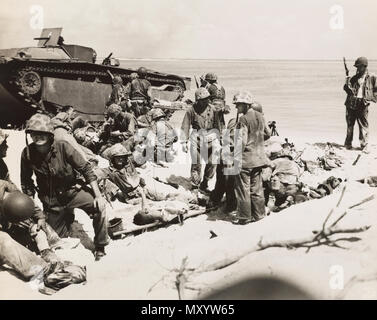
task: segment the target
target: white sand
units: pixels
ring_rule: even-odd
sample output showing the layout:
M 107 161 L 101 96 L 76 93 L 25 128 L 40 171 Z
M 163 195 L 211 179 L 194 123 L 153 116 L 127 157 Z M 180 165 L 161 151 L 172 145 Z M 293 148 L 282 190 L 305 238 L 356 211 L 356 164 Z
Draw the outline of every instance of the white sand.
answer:
M 236 226 L 224 220 L 215 220 L 213 216 L 202 215 L 185 221 L 184 226 L 174 225 L 137 236 L 111 242 L 107 249 L 107 256 L 98 262 L 94 262 L 93 255 L 81 246 L 75 250 L 56 251 L 60 256 L 87 266 L 88 282 L 84 285 L 69 286 L 52 296 L 46 296 L 39 293 L 28 283 L 24 282 L 5 270 L 0 269 L 0 299 L 177 299 L 178 295 L 175 285 L 176 272 L 172 271 L 179 268 L 184 257 L 188 256 L 188 266 L 196 268 L 219 260 L 236 252 L 248 249 L 258 242 L 261 236 L 265 240 L 284 240 L 302 237 L 321 227 L 323 220 L 340 197 L 340 188 L 331 196 L 293 206 L 279 213 L 274 213 L 259 222 L 244 226 Z M 189 288 L 198 288 L 202 291 L 185 289 L 185 297 L 191 299 L 212 291 L 217 288 L 244 278 L 259 275 L 271 275 L 285 279 L 305 290 L 314 297 L 322 299 L 345 298 L 356 298 L 377 299 L 376 281 L 366 281 L 357 283 L 347 291 L 331 287 L 333 272 L 341 267 L 344 272 L 344 287 L 351 277 L 367 275 L 377 271 L 375 265 L 377 254 L 377 217 L 375 208 L 377 203 L 373 200 L 357 208 L 351 210 L 341 223 L 341 227 L 371 225 L 369 231 L 349 236 L 360 237 L 359 241 L 341 241 L 348 250 L 326 246 L 312 248 L 307 254 L 305 249 L 290 250 L 279 248 L 272 248 L 249 254 L 238 262 L 226 268 L 212 272 L 187 274 Z M 374 188 L 351 181 L 375 173 L 377 152 L 376 146 L 372 144 L 371 153 L 363 156 L 355 167 L 351 165 L 359 151 L 335 150 L 345 158 L 344 167 L 335 170 L 320 172 L 317 177 L 310 177 L 312 184 L 319 183 L 331 175 L 349 179 L 345 196 L 341 208 L 333 215 L 338 216 L 344 208 L 374 193 Z M 10 132 L 8 156 L 6 161 L 10 169 L 12 179 L 19 185 L 19 157 L 24 144 L 24 134 L 20 132 Z M 167 169 L 152 168 L 152 173 L 162 178 L 168 174 L 172 174 L 189 177 L 189 162 L 183 162 L 167 171 Z M 137 208 L 126 207 L 119 203 L 115 203 L 115 208 L 125 210 L 110 214 L 131 218 Z M 92 238 L 93 234 L 90 220 L 86 215 L 77 213 L 76 218 Z M 305 145 L 305 141 L 295 140 L 297 147 Z M 217 234 L 216 238 L 210 239 L 210 230 Z M 317 139 L 322 142 L 328 141 Z

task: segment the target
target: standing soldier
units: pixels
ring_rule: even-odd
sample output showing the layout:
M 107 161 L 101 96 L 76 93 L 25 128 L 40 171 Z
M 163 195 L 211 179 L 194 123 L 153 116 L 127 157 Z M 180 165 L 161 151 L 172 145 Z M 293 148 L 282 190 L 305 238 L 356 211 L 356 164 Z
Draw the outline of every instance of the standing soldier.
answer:
M 354 66 L 357 68 L 356 74 L 351 78 L 347 75 L 346 82 L 344 86 L 347 96 L 345 103 L 346 109 L 347 135 L 345 141 L 345 147 L 348 149 L 352 149 L 353 132 L 355 121 L 357 121 L 359 128 L 359 134 L 360 146 L 362 150 L 367 151 L 369 125 L 368 122 L 368 108 L 370 101 L 375 102 L 377 101 L 377 90 L 376 75 L 370 75 L 367 70 L 368 62 L 367 58 L 363 57 L 360 57 L 356 59 Z
M 146 113 L 149 109 L 150 100 L 151 100 L 149 91 L 151 84 L 146 78 L 147 72 L 146 68 L 140 67 L 137 72 L 138 78 L 133 79 L 131 82 L 130 98 L 133 112 L 136 118 Z
M 158 108 L 157 109 L 153 109 L 154 111 L 152 115 L 153 123 L 151 126 L 151 133 L 154 141 L 149 142 L 154 149 L 154 160 L 157 164 L 161 164 L 164 166 L 164 162 L 172 162 L 175 156 L 175 152 L 173 148 L 173 143 L 177 142 L 178 136 L 174 129 L 166 119 L 166 115 L 162 109 Z
M 205 82 L 206 80 L 207 84 L 205 87 L 208 91 L 210 94 L 210 100 L 213 105 L 219 110 L 217 111 L 222 111 L 223 114 L 227 114 L 231 111 L 230 110 L 229 106 L 226 105 L 225 98 L 226 96 L 224 87 L 218 84 L 217 81 L 217 75 L 214 73 L 207 73 L 205 76 Z M 222 116 L 221 119 L 221 125 L 222 125 L 221 129 L 222 131 L 225 127 L 225 123 L 224 116 Z
M 53 129 L 49 116 L 37 114 L 30 118 L 27 123 L 25 133 L 31 135 L 33 143 L 26 146 L 21 155 L 21 183 L 22 191 L 33 198 L 37 189 L 41 201 L 47 217 L 47 221 L 60 237 L 67 237 L 70 224 L 73 222 L 73 209 L 80 208 L 93 218 L 93 225 L 95 234 L 94 241 L 96 247 L 95 252 L 95 259 L 100 260 L 105 254 L 105 247 L 108 243 L 107 222 L 105 211 L 106 201 L 101 195 L 92 167 L 67 141 L 54 141 Z M 80 173 L 91 187 L 79 185 L 77 180 L 76 171 Z M 34 173 L 36 177 L 37 187 L 35 186 L 32 177 Z
M 200 190 L 205 193 L 209 193 L 208 186 L 209 180 L 214 176 L 216 168 L 216 158 L 220 150 L 220 138 L 221 120 L 222 112 L 217 111 L 215 107 L 210 102 L 210 95 L 207 89 L 203 88 L 198 88 L 195 93 L 195 101 L 194 105 L 188 108 L 184 117 L 181 128 L 181 141 L 184 153 L 188 151 L 188 146 L 187 144 L 190 137 L 191 145 L 190 152 L 192 161 L 191 168 L 191 180 L 194 186 L 199 186 Z M 201 158 L 204 157 L 202 153 L 203 151 L 208 154 L 208 158 L 205 167 L 203 180 L 201 182 Z M 190 128 L 194 129 L 189 137 Z
M 265 130 L 265 120 L 262 114 L 252 109 L 252 95 L 248 92 L 240 92 L 234 96 L 234 100 L 238 113 L 243 115 L 240 117 L 236 128 L 241 131 L 237 138 L 235 137 L 235 166 L 240 169 L 239 174 L 235 176 L 235 191 L 237 202 L 237 211 L 233 215 L 233 223 L 238 224 L 245 224 L 257 221 L 261 219 L 265 216 L 265 201 L 262 183 L 262 168 L 269 163 L 264 150 L 264 141 L 270 137 L 269 132 Z M 242 145 L 242 148 L 237 147 Z
M 116 104 L 121 106 L 124 110 L 126 109 L 127 105 L 126 105 L 128 97 L 128 93 L 125 86 L 123 85 L 123 81 L 121 77 L 119 76 L 114 76 L 113 79 L 113 86 L 109 101 L 108 101 L 106 105 L 109 106 L 112 104 Z

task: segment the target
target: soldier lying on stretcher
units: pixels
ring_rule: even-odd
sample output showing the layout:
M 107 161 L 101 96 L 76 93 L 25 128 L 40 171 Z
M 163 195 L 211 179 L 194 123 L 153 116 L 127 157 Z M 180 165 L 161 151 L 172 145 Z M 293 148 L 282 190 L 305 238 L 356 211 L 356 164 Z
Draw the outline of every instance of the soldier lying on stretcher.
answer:
M 157 181 L 151 177 L 142 178 L 136 170 L 131 158 L 132 153 L 125 148 L 122 144 L 118 143 L 106 150 L 104 156 L 110 163 L 110 167 L 101 169 L 97 167 L 96 172 L 102 190 L 110 201 L 117 199 L 122 202 L 127 202 L 131 203 L 135 199 L 142 198 L 142 208 L 144 211 L 146 204 L 145 198 L 155 201 L 172 200 L 180 200 L 191 203 L 195 202 L 194 197 L 190 192 L 190 195 L 173 187 Z

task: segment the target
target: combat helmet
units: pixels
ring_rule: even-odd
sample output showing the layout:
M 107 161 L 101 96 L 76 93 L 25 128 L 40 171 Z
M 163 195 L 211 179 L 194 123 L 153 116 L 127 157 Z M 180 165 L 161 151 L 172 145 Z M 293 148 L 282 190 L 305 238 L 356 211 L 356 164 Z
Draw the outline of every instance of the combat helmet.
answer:
M 258 102 L 254 101 L 256 102 L 252 102 L 251 106 L 253 110 L 259 112 L 263 114 L 263 110 L 262 105 Z
M 138 73 L 134 72 L 130 74 L 130 79 L 133 80 L 138 78 L 138 76 L 139 78 Z
M 114 76 L 113 81 L 113 83 L 114 85 L 119 84 L 123 84 L 123 81 L 121 77 L 117 75 L 118 76 Z
M 8 138 L 8 134 L 4 133 L 0 128 L 0 145 Z
M 107 115 L 111 117 L 115 117 L 119 115 L 122 111 L 122 109 L 119 105 L 115 104 L 112 104 L 108 107 L 107 111 Z
M 112 146 L 104 151 L 103 154 L 103 155 L 107 160 L 111 160 L 112 159 L 116 156 L 128 156 L 132 155 L 132 152 L 131 152 L 125 147 L 120 143 L 117 143 Z
M 20 191 L 17 190 L 12 192 L 4 199 L 3 204 L 3 213 L 7 219 L 11 222 L 16 223 L 27 219 L 33 216 L 35 209 L 33 200 L 28 196 Z
M 357 67 L 361 65 L 364 65 L 366 68 L 368 65 L 368 59 L 365 57 L 360 57 L 358 58 L 357 58 L 354 64 L 355 67 Z
M 140 67 L 137 71 L 138 76 L 141 78 L 145 77 L 147 73 L 147 69 L 144 67 Z
M 210 97 L 210 94 L 207 89 L 200 87 L 202 88 L 198 88 L 195 93 L 195 101 L 201 100 Z
M 35 114 L 28 120 L 26 126 L 25 133 L 29 133 L 33 131 L 44 132 L 52 134 L 54 134 L 54 129 L 50 119 L 47 115 L 41 114 Z
M 162 117 L 165 117 L 166 115 L 162 109 L 158 108 L 157 109 L 156 108 L 152 114 L 152 120 L 155 120 Z
M 211 73 L 207 73 L 205 76 L 205 80 L 208 81 L 216 81 L 217 79 L 217 75 L 215 73 L 209 72 Z
M 234 104 L 241 103 L 250 104 L 250 106 L 253 102 L 253 97 L 251 93 L 247 91 L 243 91 L 236 93 L 233 98 L 233 102 Z

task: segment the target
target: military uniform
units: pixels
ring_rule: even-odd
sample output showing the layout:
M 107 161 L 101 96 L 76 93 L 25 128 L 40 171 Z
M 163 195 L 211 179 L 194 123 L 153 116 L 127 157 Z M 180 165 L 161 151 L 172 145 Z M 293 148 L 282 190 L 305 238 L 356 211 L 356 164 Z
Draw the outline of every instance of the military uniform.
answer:
M 212 205 L 217 206 L 221 201 L 225 193 L 226 195 L 226 211 L 232 211 L 236 209 L 237 205 L 234 188 L 235 188 L 235 175 L 227 174 L 226 168 L 231 168 L 233 165 L 233 159 L 231 154 L 234 150 L 234 130 L 237 124 L 235 119 L 231 119 L 228 123 L 227 129 L 229 130 L 229 141 L 223 140 L 223 144 L 221 153 L 220 158 L 220 162 L 217 166 L 216 171 L 216 182 L 214 190 L 210 193 L 210 200 Z M 226 153 L 230 152 L 230 154 Z
M 217 111 L 216 107 L 210 104 L 206 108 L 205 110 L 200 110 L 196 103 L 187 110 L 183 120 L 181 128 L 183 136 L 182 140 L 184 142 L 190 139 L 190 151 L 192 164 L 191 165 L 191 179 L 194 185 L 199 185 L 201 181 L 201 158 L 203 157 L 206 162 L 204 173 L 203 182 L 202 181 L 204 187 L 208 186 L 208 181 L 214 176 L 219 155 L 220 149 L 221 112 Z M 189 136 L 190 129 L 191 127 L 193 130 Z M 204 151 L 209 151 L 206 155 Z M 204 154 L 201 154 L 202 149 Z
M 149 109 L 149 103 L 150 98 L 148 92 L 149 88 L 151 87 L 151 83 L 147 80 L 145 79 L 141 79 L 137 78 L 137 79 L 132 80 L 131 85 L 130 92 L 131 108 L 136 118 L 142 115 L 147 113 Z
M 347 133 L 345 141 L 345 145 L 348 149 L 352 147 L 353 133 L 355 122 L 357 121 L 359 128 L 359 139 L 361 148 L 363 148 L 367 145 L 369 132 L 368 113 L 368 107 L 371 101 L 376 103 L 377 99 L 377 84 L 375 75 L 370 75 L 367 70 L 363 75 L 356 74 L 350 79 L 347 77 L 346 83 L 343 88 L 347 92 L 347 97 L 345 102 L 346 110 Z M 366 58 L 361 57 L 356 60 L 355 67 L 356 67 L 360 64 L 365 64 L 365 68 L 368 64 L 368 63 Z
M 133 144 L 134 140 L 134 136 L 138 127 L 137 121 L 134 115 L 130 113 L 126 112 L 122 112 L 120 106 L 115 105 L 111 105 L 108 110 L 108 114 L 110 118 L 108 122 L 104 124 L 103 128 L 99 135 L 99 137 L 104 143 L 98 152 L 101 154 L 108 148 L 117 143 L 121 143 L 131 151 Z M 114 135 L 117 130 L 121 134 Z
M 94 199 L 93 191 L 86 186 L 78 184 L 76 170 L 84 177 L 87 184 L 94 182 L 97 179 L 90 164 L 67 141 L 53 141 L 47 154 L 43 155 L 39 153 L 34 143 L 27 146 L 23 151 L 21 157 L 21 183 L 22 191 L 33 198 L 38 189 L 38 196 L 43 205 L 44 211 L 47 216 L 47 221 L 56 232 L 62 237 L 68 236 L 68 229 L 74 218 L 73 211 L 76 207 L 85 211 L 93 220 L 93 225 L 95 234 L 94 241 L 95 245 L 102 248 L 108 244 L 107 227 L 107 220 L 104 212 L 100 212 L 94 205 Z M 39 131 L 44 132 L 53 133 L 53 129 L 47 116 L 35 115 L 28 121 L 26 131 L 27 132 Z M 37 189 L 32 179 L 32 174 L 35 174 L 38 187 Z
M 153 136 L 153 142 L 147 142 L 147 144 L 151 144 L 151 147 L 154 147 L 154 159 L 157 163 L 161 161 L 172 162 L 174 159 L 175 153 L 173 149 L 173 143 L 177 142 L 178 136 L 174 129 L 166 119 L 157 118 L 165 116 L 164 112 L 160 109 L 156 109 L 152 117 L 155 122 L 151 126 L 151 133 Z
M 235 192 L 237 200 L 238 219 L 256 221 L 264 217 L 265 213 L 265 202 L 262 177 L 262 168 L 268 165 L 269 161 L 266 156 L 264 148 L 264 140 L 270 136 L 266 136 L 264 116 L 260 113 L 255 111 L 251 108 L 251 102 L 249 102 L 250 107 L 246 113 L 240 117 L 237 126 L 237 130 L 242 130 L 235 142 L 235 163 L 240 169 L 239 174 L 235 176 Z M 236 102 L 246 103 L 243 100 L 239 99 Z M 241 144 L 242 148 L 236 147 Z

